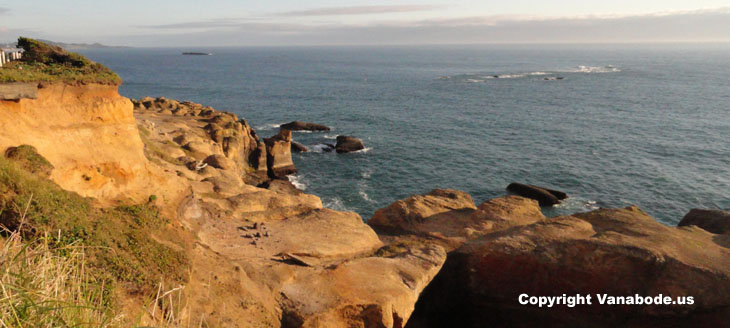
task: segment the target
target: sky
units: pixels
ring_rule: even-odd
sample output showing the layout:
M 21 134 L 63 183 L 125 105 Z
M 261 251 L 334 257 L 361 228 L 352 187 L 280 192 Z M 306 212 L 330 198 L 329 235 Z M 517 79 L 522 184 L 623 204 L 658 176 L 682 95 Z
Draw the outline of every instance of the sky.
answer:
M 320 0 L 310 1 L 278 0 L 259 1 L 245 0 L 136 0 L 114 1 L 84 0 L 30 0 L 14 1 L 0 0 L 0 42 L 10 42 L 20 35 L 63 42 L 94 43 L 133 46 L 239 46 L 262 45 L 473 44 L 506 43 L 631 43 L 654 42 L 730 42 L 730 0 L 555 0 L 551 1 L 523 0 L 498 1 L 488 0 L 357 1 L 347 0 Z

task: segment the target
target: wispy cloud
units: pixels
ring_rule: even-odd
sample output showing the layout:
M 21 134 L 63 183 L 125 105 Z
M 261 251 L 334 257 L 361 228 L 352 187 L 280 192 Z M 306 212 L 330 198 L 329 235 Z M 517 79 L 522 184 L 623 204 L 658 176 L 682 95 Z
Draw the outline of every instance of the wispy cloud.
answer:
M 622 20 L 645 19 L 653 19 L 677 17 L 688 17 L 712 15 L 725 15 L 730 14 L 730 7 L 721 7 L 723 8 L 705 9 L 686 11 L 670 11 L 641 14 L 596 14 L 565 16 L 522 15 L 500 15 L 476 16 L 425 20 L 414 22 L 411 24 L 423 26 L 427 25 L 442 26 L 492 26 L 531 23 L 538 23 L 561 22 L 565 23 L 588 22 L 615 21 Z
M 244 24 L 241 20 L 225 19 L 219 19 L 215 20 L 199 21 L 188 22 L 184 22 L 168 24 L 153 25 L 149 25 L 137 26 L 142 28 L 161 29 L 200 29 L 223 28 L 238 27 Z
M 279 13 L 275 16 L 298 16 L 302 17 L 307 16 L 334 16 L 357 15 L 380 14 L 392 13 L 413 12 L 434 10 L 442 7 L 441 6 L 425 5 L 386 5 L 382 6 L 361 6 L 339 7 L 329 7 Z
M 247 19 L 227 19 L 146 26 L 151 29 L 167 29 L 168 34 L 163 37 L 158 34 L 148 36 L 151 44 L 154 39 L 166 38 L 171 46 L 181 42 L 189 43 L 193 41 L 202 45 L 245 45 L 386 44 L 480 43 L 604 43 L 629 42 L 730 41 L 730 36 L 725 32 L 730 30 L 730 7 L 710 10 L 657 13 L 638 15 L 593 15 L 560 17 L 515 15 L 460 17 L 444 19 L 402 21 L 396 20 L 354 24 L 345 22 L 313 23 L 284 21 L 273 16 Z
M 10 10 L 9 8 L 1 7 L 0 8 L 0 15 L 8 13 Z

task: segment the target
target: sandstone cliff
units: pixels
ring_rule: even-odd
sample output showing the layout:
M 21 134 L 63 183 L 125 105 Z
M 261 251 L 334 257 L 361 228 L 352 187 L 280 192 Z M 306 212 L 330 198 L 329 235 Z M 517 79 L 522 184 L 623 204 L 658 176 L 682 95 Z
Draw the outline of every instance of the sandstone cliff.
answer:
M 146 200 L 153 193 L 168 201 L 175 201 L 181 197 L 184 186 L 178 177 L 148 162 L 144 155 L 143 144 L 140 138 L 130 101 L 117 93 L 117 85 L 72 85 L 58 83 L 39 85 L 36 99 L 0 100 L 0 149 L 25 144 L 32 145 L 53 164 L 52 179 L 65 189 L 108 203 L 114 200 L 126 200 L 139 201 Z

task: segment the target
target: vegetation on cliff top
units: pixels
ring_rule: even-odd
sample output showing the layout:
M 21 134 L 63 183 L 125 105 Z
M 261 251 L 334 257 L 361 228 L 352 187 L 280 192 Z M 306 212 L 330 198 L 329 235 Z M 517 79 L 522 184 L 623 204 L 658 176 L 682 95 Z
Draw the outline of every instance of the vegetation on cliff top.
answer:
M 62 48 L 44 43 L 30 38 L 20 37 L 17 46 L 25 50 L 21 60 L 7 63 L 4 67 L 0 68 L 0 82 L 60 82 L 72 84 L 83 83 L 95 83 L 113 85 L 119 85 L 122 81 L 118 75 L 103 65 L 94 62 L 77 53 L 69 52 Z
M 0 316 L 4 319 L 12 319 L 20 323 L 29 323 L 44 317 L 43 313 L 52 316 L 47 320 L 55 320 L 55 316 L 62 317 L 77 310 L 86 315 L 106 320 L 117 320 L 107 314 L 118 310 L 117 291 L 135 295 L 154 295 L 158 284 L 179 284 L 185 281 L 189 263 L 184 251 L 185 246 L 172 243 L 163 244 L 158 240 L 180 240 L 168 226 L 166 221 L 151 204 L 125 205 L 103 209 L 92 206 L 91 200 L 64 190 L 46 177 L 50 164 L 29 145 L 8 149 L 5 156 L 0 156 L 0 258 L 0 282 L 0 286 L 13 288 L 11 295 L 0 296 L 8 302 L 0 302 Z M 77 300 L 64 308 L 53 304 L 64 300 L 46 296 L 43 279 L 53 279 L 53 275 L 43 278 L 32 272 L 48 272 L 43 270 L 69 271 L 69 279 L 59 282 L 78 291 L 68 291 L 68 301 Z M 66 294 L 53 292 L 57 296 Z

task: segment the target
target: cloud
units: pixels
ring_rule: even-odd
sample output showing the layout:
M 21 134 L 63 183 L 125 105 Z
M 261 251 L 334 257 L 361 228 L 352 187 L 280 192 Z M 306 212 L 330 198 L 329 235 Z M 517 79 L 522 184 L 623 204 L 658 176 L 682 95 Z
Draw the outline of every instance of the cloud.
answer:
M 149 26 L 154 29 L 168 29 L 165 35 L 140 35 L 139 38 L 114 41 L 118 43 L 145 45 L 149 44 L 219 46 L 266 45 L 347 45 L 396 44 L 466 44 L 489 43 L 613 43 L 636 42 L 730 42 L 730 8 L 721 9 L 646 14 L 642 15 L 593 15 L 561 17 L 514 15 L 465 17 L 444 19 L 405 21 L 383 21 L 353 24 L 349 22 L 320 24 L 300 22 L 284 22 L 271 17 L 260 19 L 228 19 Z
M 142 28 L 159 29 L 199 29 L 222 28 L 238 27 L 243 24 L 240 20 L 223 19 L 219 19 L 217 20 L 200 21 L 188 22 L 184 22 L 168 24 L 153 25 L 149 25 L 137 26 Z
M 8 8 L 0 7 L 0 15 L 8 13 L 11 10 Z
M 276 16 L 295 16 L 299 17 L 308 16 L 333 16 L 356 15 L 381 14 L 392 13 L 413 12 L 434 10 L 439 8 L 442 6 L 422 5 L 385 5 L 383 6 L 362 6 L 340 7 L 334 7 L 318 8 L 306 10 L 285 12 L 276 14 Z

